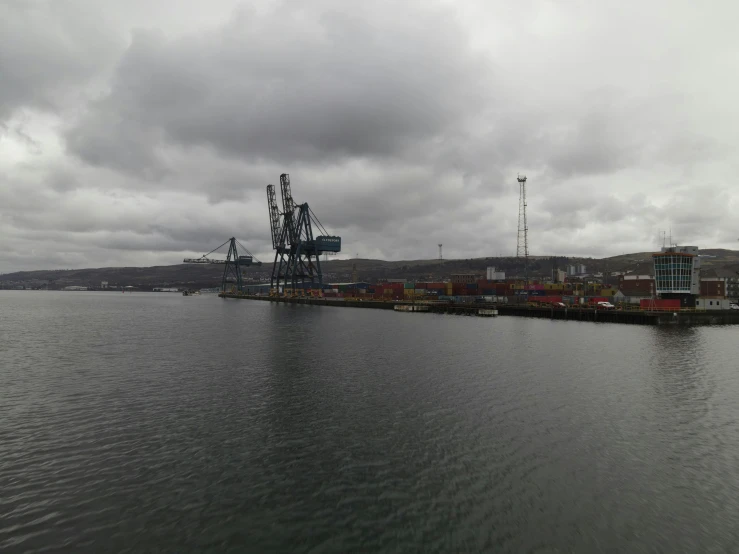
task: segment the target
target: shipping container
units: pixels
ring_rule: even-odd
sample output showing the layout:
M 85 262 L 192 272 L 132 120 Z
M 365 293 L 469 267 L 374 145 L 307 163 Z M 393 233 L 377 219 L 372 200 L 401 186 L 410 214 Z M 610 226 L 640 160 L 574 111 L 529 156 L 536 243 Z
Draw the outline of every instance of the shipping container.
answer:
M 414 289 L 415 287 L 414 283 L 410 283 L 410 282 L 408 283 L 404 283 L 404 289 Z
M 653 307 L 659 309 L 679 309 L 681 305 L 680 299 L 640 299 L 640 308 L 644 310 Z
M 476 283 L 469 283 L 467 284 L 466 285 L 466 289 L 469 290 L 477 290 L 478 287 Z

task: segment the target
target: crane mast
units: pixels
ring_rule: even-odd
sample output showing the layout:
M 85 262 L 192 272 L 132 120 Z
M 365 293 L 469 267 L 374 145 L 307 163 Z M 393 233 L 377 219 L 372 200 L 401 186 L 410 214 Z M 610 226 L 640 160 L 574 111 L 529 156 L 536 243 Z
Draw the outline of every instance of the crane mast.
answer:
M 255 259 L 253 255 L 233 236 L 230 239 L 212 251 L 198 258 L 185 258 L 182 263 L 197 264 L 213 264 L 224 265 L 224 269 L 221 286 L 222 292 L 228 292 L 229 283 L 236 283 L 230 287 L 235 289 L 240 293 L 243 289 L 243 276 L 245 268 L 254 265 L 261 266 L 262 262 Z M 230 246 L 225 260 L 210 258 L 210 255 L 226 245 Z M 246 254 L 240 255 L 236 245 L 240 245 Z
M 280 182 L 283 210 L 280 214 L 276 206 L 274 189 L 271 185 L 267 187 L 268 204 L 275 256 L 271 279 L 272 294 L 289 293 L 304 293 L 307 284 L 312 289 L 323 284 L 323 279 L 319 255 L 324 252 L 340 252 L 341 238 L 329 235 L 312 212 L 307 202 L 298 204 L 293 200 L 289 174 L 281 174 Z M 314 238 L 313 223 L 322 233 Z M 281 223 L 275 214 L 282 215 Z
M 281 216 L 279 208 L 277 204 L 274 185 L 267 185 L 268 206 L 271 230 L 273 249 L 278 249 L 281 245 L 280 241 L 281 239 L 281 221 L 280 216 Z

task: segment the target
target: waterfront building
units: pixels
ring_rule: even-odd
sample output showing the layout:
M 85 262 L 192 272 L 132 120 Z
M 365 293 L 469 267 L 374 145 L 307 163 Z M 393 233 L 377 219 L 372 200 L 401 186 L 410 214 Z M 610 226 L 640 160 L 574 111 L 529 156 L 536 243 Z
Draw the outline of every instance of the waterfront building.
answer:
M 496 267 L 487 267 L 486 276 L 487 281 L 501 281 L 505 280 L 505 271 L 496 271 Z
M 690 296 L 698 296 L 700 292 L 700 274 L 701 262 L 698 252 L 698 246 L 672 246 L 662 248 L 662 252 L 653 254 L 655 282 L 655 293 L 661 297 Z

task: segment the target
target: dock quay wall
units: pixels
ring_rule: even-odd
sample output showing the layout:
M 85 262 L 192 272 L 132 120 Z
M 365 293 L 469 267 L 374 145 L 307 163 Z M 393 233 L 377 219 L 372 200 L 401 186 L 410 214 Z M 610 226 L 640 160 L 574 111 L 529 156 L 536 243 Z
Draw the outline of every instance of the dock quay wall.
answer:
M 637 311 L 601 310 L 585 307 L 576 307 L 560 308 L 472 303 L 458 304 L 438 303 L 429 305 L 429 311 L 420 313 L 441 313 L 455 315 L 475 315 L 479 309 L 497 309 L 500 316 L 530 317 L 543 319 L 564 320 L 645 325 L 714 325 L 739 324 L 739 311 L 733 310 L 659 312 Z M 411 304 L 411 302 L 395 301 L 385 301 L 313 298 L 305 297 L 277 297 L 242 295 L 221 292 L 220 297 L 227 298 L 264 301 L 291 304 L 300 304 L 352 308 L 363 308 L 393 310 L 395 305 Z

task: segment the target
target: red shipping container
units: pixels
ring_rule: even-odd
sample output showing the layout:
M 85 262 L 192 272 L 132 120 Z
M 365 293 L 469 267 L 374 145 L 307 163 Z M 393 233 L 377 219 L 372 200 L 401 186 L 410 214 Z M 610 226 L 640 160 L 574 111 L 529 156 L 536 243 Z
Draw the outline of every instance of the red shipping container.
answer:
M 530 297 L 528 301 L 544 303 L 550 304 L 551 303 L 562 302 L 562 296 L 542 296 L 540 297 Z
M 415 289 L 427 289 L 427 283 L 417 283 L 419 282 L 415 283 Z

